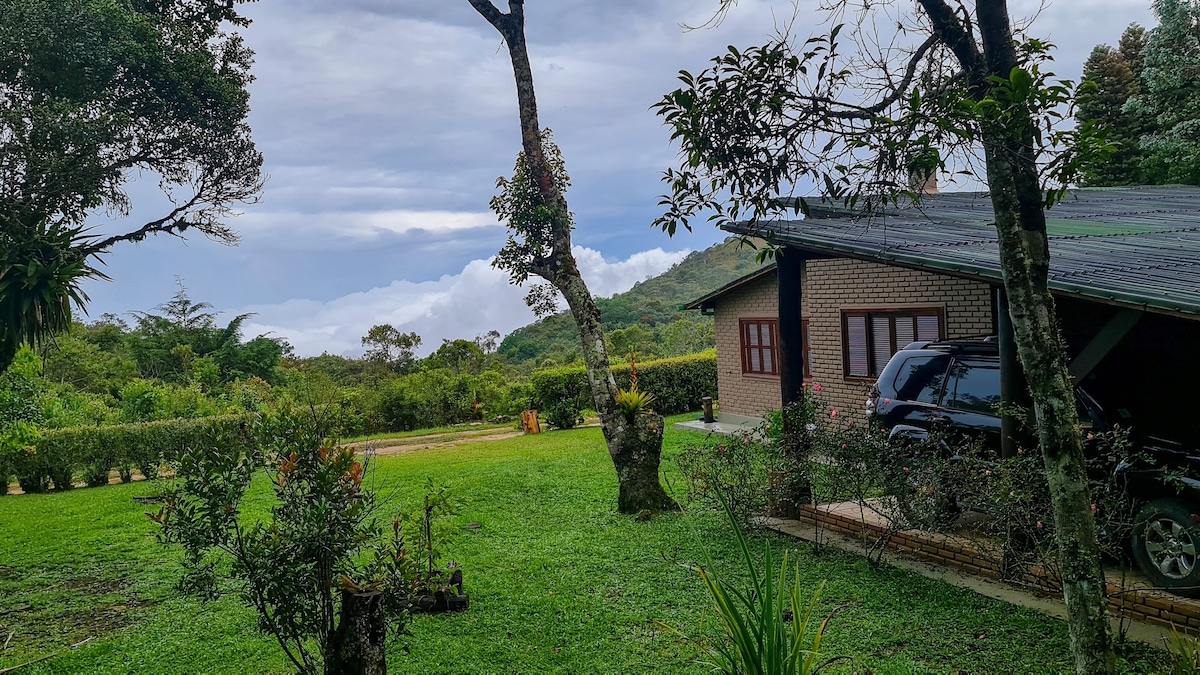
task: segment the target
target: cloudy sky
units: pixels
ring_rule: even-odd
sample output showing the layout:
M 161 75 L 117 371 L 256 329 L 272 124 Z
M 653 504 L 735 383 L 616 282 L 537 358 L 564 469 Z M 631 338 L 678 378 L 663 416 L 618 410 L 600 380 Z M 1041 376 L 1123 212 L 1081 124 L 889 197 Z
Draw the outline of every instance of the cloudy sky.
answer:
M 504 334 L 534 319 L 504 275 L 488 265 L 505 236 L 487 207 L 497 176 L 510 174 L 519 144 L 514 88 L 508 56 L 494 30 L 463 0 L 263 0 L 244 7 L 255 23 L 243 35 L 257 53 L 250 122 L 270 177 L 261 201 L 233 220 L 244 241 L 232 249 L 201 239 L 160 238 L 117 248 L 106 260 L 111 282 L 89 283 L 90 315 L 148 309 L 173 295 L 178 274 L 193 297 L 230 312 L 255 312 L 246 337 L 268 332 L 288 339 L 301 355 L 360 352 L 359 339 L 372 324 L 387 323 L 422 334 L 427 352 L 447 338 L 470 337 L 495 329 Z M 669 238 L 649 225 L 658 214 L 659 173 L 675 159 L 668 134 L 648 107 L 673 88 L 679 69 L 697 71 L 728 45 L 762 44 L 779 18 L 792 16 L 792 3 L 745 0 L 714 30 L 683 31 L 679 23 L 700 24 L 709 16 L 717 0 L 527 0 L 527 32 L 543 125 L 554 129 L 574 182 L 568 198 L 576 217 L 575 250 L 593 294 L 609 296 L 722 239 L 711 227 Z M 1088 52 L 1096 42 L 1114 43 L 1128 22 L 1154 25 L 1148 0 L 1058 0 L 1041 11 L 1031 32 L 1056 43 L 1059 76 L 1077 77 Z M 136 186 L 134 217 L 160 215 L 150 186 Z M 1040 4 L 1034 0 L 1010 0 L 1015 15 L 1031 16 Z M 801 10 L 798 30 L 813 15 Z M 117 227 L 98 218 L 102 230 Z

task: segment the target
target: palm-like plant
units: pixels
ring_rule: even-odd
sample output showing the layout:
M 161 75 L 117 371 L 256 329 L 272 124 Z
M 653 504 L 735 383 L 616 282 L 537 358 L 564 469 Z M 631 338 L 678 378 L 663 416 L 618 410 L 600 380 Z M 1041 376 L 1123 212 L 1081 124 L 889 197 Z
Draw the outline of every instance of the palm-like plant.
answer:
M 709 568 L 701 567 L 699 573 L 715 605 L 728 639 L 720 642 L 709 652 L 714 661 L 710 664 L 728 675 L 810 675 L 830 661 L 818 663 L 819 649 L 830 617 L 817 621 L 817 607 L 824 583 L 807 599 L 802 598 L 799 569 L 790 565 L 787 553 L 783 554 L 778 573 L 774 574 L 774 563 L 770 544 L 765 546 L 763 569 L 759 568 L 730 508 L 722 498 L 722 503 L 735 533 L 735 537 L 750 583 L 748 588 L 742 588 L 726 579 L 718 577 Z
M 91 237 L 80 227 L 60 223 L 34 226 L 15 224 L 9 221 L 0 233 L 0 373 L 7 369 L 22 343 L 39 343 L 68 328 L 72 319 L 72 304 L 81 308 L 88 299 L 80 287 L 83 281 L 90 278 L 108 279 L 90 264 L 90 252 L 86 244 Z

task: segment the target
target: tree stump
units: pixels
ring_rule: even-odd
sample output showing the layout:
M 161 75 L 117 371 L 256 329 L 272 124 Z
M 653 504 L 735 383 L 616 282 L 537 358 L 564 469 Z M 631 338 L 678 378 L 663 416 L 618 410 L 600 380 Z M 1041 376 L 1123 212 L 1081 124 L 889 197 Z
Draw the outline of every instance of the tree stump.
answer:
M 343 589 L 341 593 L 341 608 L 337 627 L 330 640 L 330 648 L 325 660 L 325 675 L 386 675 L 386 640 L 387 626 L 383 595 L 377 591 L 359 592 Z

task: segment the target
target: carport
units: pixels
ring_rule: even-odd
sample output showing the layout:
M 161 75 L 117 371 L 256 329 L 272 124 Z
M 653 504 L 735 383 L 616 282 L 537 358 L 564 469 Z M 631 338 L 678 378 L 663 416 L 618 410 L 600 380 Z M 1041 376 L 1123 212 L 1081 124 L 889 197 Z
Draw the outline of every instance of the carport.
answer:
M 1184 435 L 1200 433 L 1200 415 L 1191 412 L 1192 389 L 1200 373 L 1200 193 L 1200 188 L 1185 186 L 1077 189 L 1048 213 L 1051 265 L 1048 285 L 1056 300 L 1073 376 L 1077 382 L 1095 381 L 1110 395 L 1129 401 L 1140 417 Z M 993 286 L 993 325 L 1000 347 L 1003 400 L 1020 402 L 1024 389 L 1003 293 L 997 239 L 987 193 L 924 195 L 921 204 L 868 215 L 812 201 L 808 219 L 729 225 L 732 233 L 761 237 L 784 247 L 778 258 L 778 333 L 783 406 L 800 398 L 803 384 L 802 267 L 805 260 L 830 258 L 853 258 L 985 282 Z M 1006 416 L 1004 453 L 1013 453 L 1016 421 Z

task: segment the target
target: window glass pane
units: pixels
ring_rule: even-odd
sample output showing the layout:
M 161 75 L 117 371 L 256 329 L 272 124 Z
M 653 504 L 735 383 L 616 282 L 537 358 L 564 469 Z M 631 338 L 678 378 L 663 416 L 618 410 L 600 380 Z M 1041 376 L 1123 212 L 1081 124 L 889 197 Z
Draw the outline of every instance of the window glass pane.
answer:
M 847 376 L 865 377 L 870 375 L 868 361 L 868 356 L 866 316 L 846 316 L 846 346 L 849 370 Z
M 873 359 L 871 375 L 878 374 L 886 364 L 892 355 L 891 342 L 891 316 L 871 316 L 871 348 Z
M 773 354 L 773 350 L 767 349 L 762 350 L 763 368 L 763 372 L 768 373 L 775 373 Z
M 901 400 L 937 404 L 944 382 L 950 359 L 948 356 L 916 356 L 906 359 L 897 374 L 894 383 L 896 397 Z
M 761 350 L 757 349 L 750 349 L 750 372 L 761 372 L 762 368 L 761 365 L 760 354 Z
M 746 324 L 749 338 L 748 344 L 752 346 L 756 346 L 760 344 L 759 337 L 759 324 L 753 323 Z
M 773 325 L 764 323 L 760 324 L 762 341 L 761 344 L 768 347 L 774 345 L 773 334 Z
M 940 315 L 925 315 L 916 317 L 917 335 L 917 340 L 926 341 L 930 341 L 939 339 L 941 334 L 940 329 Z
M 953 379 L 944 402 L 945 407 L 991 415 L 997 415 L 993 405 L 1000 402 L 1000 375 L 998 363 L 988 361 L 964 360 L 955 362 L 950 371 L 950 375 Z

